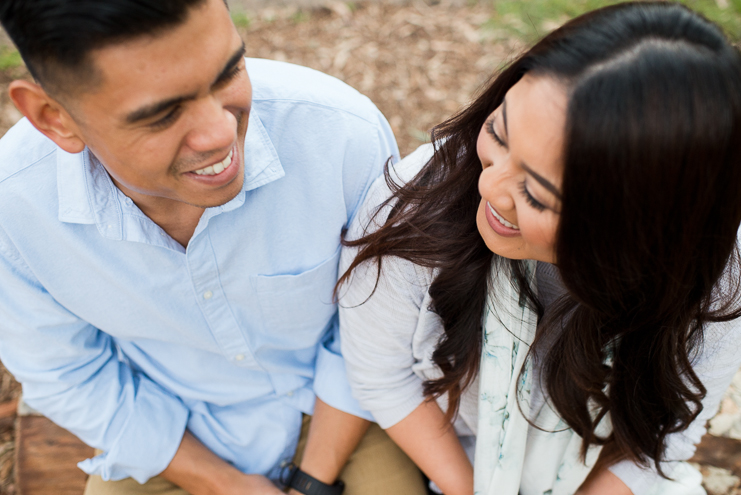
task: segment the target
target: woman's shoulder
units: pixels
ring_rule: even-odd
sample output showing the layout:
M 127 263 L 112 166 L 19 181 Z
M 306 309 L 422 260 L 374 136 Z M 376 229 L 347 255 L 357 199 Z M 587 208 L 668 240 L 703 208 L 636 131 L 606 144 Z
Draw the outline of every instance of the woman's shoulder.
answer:
M 394 194 L 387 180 L 387 174 L 382 174 L 373 182 L 368 191 L 361 207 L 352 223 L 350 230 L 350 239 L 356 238 L 378 229 L 385 221 L 391 210 L 391 205 L 386 203 Z M 396 164 L 389 164 L 388 176 L 395 185 L 400 187 L 413 179 L 422 169 L 434 154 L 433 144 L 429 143 L 421 146 Z
M 401 186 L 409 182 L 416 177 L 433 156 L 434 152 L 434 147 L 432 143 L 428 143 L 418 147 L 415 151 L 408 155 L 397 163 L 389 165 L 388 175 L 396 185 Z M 375 202 L 375 207 L 392 196 L 392 192 L 387 182 L 386 174 L 383 174 L 375 180 L 370 189 L 365 203 Z
M 418 147 L 415 151 L 408 155 L 398 163 L 392 166 L 392 173 L 397 176 L 400 183 L 406 183 L 413 179 L 429 161 L 433 156 L 435 147 L 433 143 L 427 143 Z
M 373 182 L 360 209 L 351 224 L 346 235 L 346 239 L 354 240 L 376 231 L 384 224 L 393 206 L 386 202 L 394 195 L 383 174 Z M 434 277 L 434 270 L 430 268 L 419 266 L 411 262 L 394 256 L 384 258 L 384 272 L 386 276 L 414 287 L 414 292 L 424 293 Z M 414 178 L 423 168 L 433 155 L 434 149 L 433 144 L 429 143 L 419 147 L 413 152 L 397 163 L 389 166 L 389 174 L 395 185 L 402 186 Z M 343 258 L 340 269 L 346 269 L 352 259 L 357 253 L 357 248 L 347 248 L 343 249 Z

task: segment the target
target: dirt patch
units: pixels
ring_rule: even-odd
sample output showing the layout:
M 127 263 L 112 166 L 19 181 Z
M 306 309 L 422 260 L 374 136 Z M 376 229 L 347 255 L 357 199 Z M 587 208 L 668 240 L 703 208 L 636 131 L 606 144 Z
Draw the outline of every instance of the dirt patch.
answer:
M 15 418 L 11 411 L 5 411 L 0 416 L 0 494 L 7 495 L 15 495 L 14 472 L 14 457 L 15 451 L 14 436 L 14 422 Z M 20 386 L 6 370 L 4 366 L 0 362 L 0 405 L 6 404 L 12 407 L 14 402 L 20 395 Z
M 492 9 L 481 5 L 463 8 L 440 4 L 431 7 L 421 2 L 405 7 L 369 3 L 354 11 L 344 4 L 307 12 L 293 9 L 265 9 L 243 30 L 248 56 L 276 59 L 314 68 L 339 78 L 370 97 L 389 120 L 404 155 L 412 151 L 420 144 L 428 140 L 429 130 L 467 103 L 476 90 L 520 45 L 514 40 L 495 38 L 492 32 L 482 27 L 491 17 Z
M 458 6 L 444 2 L 432 6 L 419 2 L 404 6 L 375 3 L 352 5 L 338 2 L 329 7 L 307 10 L 292 8 L 267 8 L 245 15 L 235 16 L 247 47 L 248 56 L 279 60 L 307 66 L 335 76 L 369 96 L 389 120 L 404 156 L 429 139 L 429 129 L 452 115 L 469 101 L 479 87 L 499 68 L 522 49 L 523 43 L 502 31 L 485 27 L 493 14 L 492 8 L 485 5 Z M 13 419 L 0 419 L 0 495 L 15 494 L 13 480 Z M 21 117 L 7 96 L 7 84 L 14 78 L 29 77 L 25 68 L 0 71 L 0 136 Z M 736 493 L 738 481 L 703 466 L 714 495 Z M 0 364 L 0 404 L 17 397 L 21 389 Z

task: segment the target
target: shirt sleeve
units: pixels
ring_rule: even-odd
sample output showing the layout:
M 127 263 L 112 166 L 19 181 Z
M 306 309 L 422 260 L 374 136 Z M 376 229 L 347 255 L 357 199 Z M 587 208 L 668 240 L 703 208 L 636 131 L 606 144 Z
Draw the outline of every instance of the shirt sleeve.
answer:
M 391 128 L 381 113 L 375 109 L 374 115 L 378 121 L 372 124 L 376 132 L 370 136 L 363 132 L 357 132 L 352 141 L 356 139 L 365 146 L 349 146 L 345 156 L 345 174 L 346 203 L 348 207 L 348 224 L 354 218 L 373 181 L 381 174 L 385 163 L 390 159 L 395 163 L 399 158 L 399 151 Z M 342 355 L 339 329 L 336 319 L 318 350 L 314 383 L 314 392 L 322 401 L 339 410 L 370 420 L 373 418 L 364 410 L 352 396 Z M 371 149 L 367 149 L 368 143 L 372 144 Z M 352 166 L 360 162 L 363 166 Z
M 369 410 L 381 428 L 388 428 L 402 420 L 424 401 L 423 380 L 412 370 L 417 361 L 413 348 L 416 331 L 420 325 L 420 313 L 429 282 L 426 271 L 398 258 L 384 258 L 379 277 L 378 264 L 367 262 L 357 267 L 346 284 L 341 287 L 338 294 L 342 348 L 353 393 L 363 407 Z M 373 221 L 375 210 L 390 194 L 383 178 L 378 178 L 348 233 L 348 238 L 353 239 L 362 236 L 366 229 L 375 230 L 389 213 L 381 211 Z M 419 170 L 429 156 L 423 153 L 415 153 L 401 162 L 398 168 L 405 172 Z M 341 274 L 349 267 L 357 252 L 355 248 L 343 248 L 340 264 Z
M 90 446 L 103 450 L 104 454 L 80 463 L 79 467 L 89 474 L 99 474 L 107 481 L 132 477 L 141 483 L 163 471 L 172 459 L 181 441 L 188 417 L 188 411 L 182 402 L 119 359 L 115 344 L 110 336 L 88 324 L 59 305 L 34 276 L 0 229 L 0 322 L 0 357 L 7 368 L 22 383 L 24 401 L 62 427 L 70 431 Z
M 707 325 L 705 340 L 701 354 L 696 358 L 694 370 L 708 391 L 702 403 L 704 408 L 686 430 L 668 436 L 666 442 L 665 462 L 661 467 L 670 478 L 678 461 L 684 461 L 692 457 L 700 440 L 706 431 L 706 424 L 718 411 L 719 404 L 741 364 L 741 322 L 735 321 Z M 665 480 L 656 472 L 655 467 L 643 468 L 630 461 L 623 461 L 611 467 L 611 472 L 617 476 L 630 488 L 634 495 L 644 495 L 650 493 L 655 485 Z

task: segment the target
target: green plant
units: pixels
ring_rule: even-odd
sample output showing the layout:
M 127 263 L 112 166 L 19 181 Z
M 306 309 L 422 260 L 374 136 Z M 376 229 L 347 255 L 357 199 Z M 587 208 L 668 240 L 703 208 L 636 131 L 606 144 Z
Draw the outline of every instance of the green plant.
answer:
M 430 142 L 430 135 L 429 133 L 413 127 L 409 127 L 407 131 L 410 137 L 414 138 L 421 143 L 426 143 Z
M 533 42 L 569 19 L 594 9 L 621 2 L 625 0 L 494 0 L 495 13 L 484 28 L 504 30 L 512 35 L 528 42 Z M 679 2 L 698 12 L 719 25 L 733 41 L 741 41 L 741 0 L 679 0 Z
M 0 70 L 2 70 L 19 67 L 23 65 L 23 61 L 18 51 L 10 47 L 2 46 L 0 49 Z
M 248 28 L 251 23 L 251 19 L 246 12 L 233 12 L 231 15 L 232 20 L 236 27 L 241 28 Z
M 300 23 L 304 22 L 309 20 L 310 16 L 308 13 L 302 10 L 297 10 L 290 18 L 291 21 L 297 24 Z

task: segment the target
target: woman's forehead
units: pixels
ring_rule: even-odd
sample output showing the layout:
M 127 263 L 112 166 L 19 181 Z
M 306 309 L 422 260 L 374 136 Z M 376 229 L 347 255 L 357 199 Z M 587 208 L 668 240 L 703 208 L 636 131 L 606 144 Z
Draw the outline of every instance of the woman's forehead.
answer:
M 565 137 L 566 113 L 568 97 L 566 88 L 556 79 L 544 76 L 526 75 L 508 91 L 503 106 L 503 114 L 506 114 L 506 129 L 511 153 L 527 167 L 554 184 L 560 186 L 563 173 L 563 157 Z

